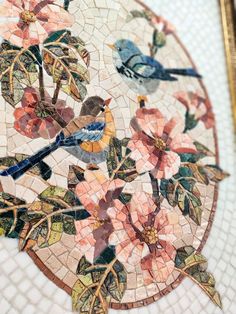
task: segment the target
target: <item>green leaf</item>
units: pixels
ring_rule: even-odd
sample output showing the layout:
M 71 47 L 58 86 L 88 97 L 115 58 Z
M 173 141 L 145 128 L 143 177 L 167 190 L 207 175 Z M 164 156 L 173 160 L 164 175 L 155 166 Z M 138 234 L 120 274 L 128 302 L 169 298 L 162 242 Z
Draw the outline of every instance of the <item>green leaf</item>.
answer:
M 155 28 L 153 35 L 153 46 L 158 47 L 156 48 L 161 48 L 165 46 L 166 44 L 166 36 L 164 32 L 160 32 L 156 29 Z
M 195 250 L 192 246 L 186 246 L 188 247 L 183 247 L 177 250 L 177 252 L 175 262 L 176 266 L 181 269 L 185 270 L 193 266 L 199 265 L 202 264 L 207 263 L 207 261 L 205 257 L 201 254 L 199 253 L 195 253 L 194 254 Z
M 21 237 L 20 249 L 29 248 L 28 241 L 32 240 L 36 241 L 39 247 L 46 247 L 54 244 L 60 241 L 63 233 L 71 235 L 76 235 L 75 221 L 88 218 L 90 215 L 84 208 L 77 197 L 72 191 L 55 186 L 50 186 L 37 197 L 41 200 L 40 201 L 36 201 L 29 207 L 29 211 L 25 214 L 23 218 L 28 224 Z M 74 211 L 72 207 L 76 207 Z
M 200 153 L 201 153 L 205 155 L 206 156 L 213 157 L 216 155 L 205 146 L 197 141 L 194 141 L 194 144 L 199 154 Z
M 22 230 L 24 226 L 24 222 L 21 218 L 24 214 L 26 211 L 26 209 L 24 205 L 26 204 L 24 200 L 18 198 L 8 193 L 2 192 L 0 194 L 0 223 L 1 235 L 4 235 L 10 238 L 18 238 L 20 233 Z M 8 208 L 12 208 L 12 210 L 8 210 Z
M 127 204 L 131 201 L 132 195 L 133 194 L 125 193 L 121 193 L 119 197 L 119 199 L 122 203 L 126 205 Z
M 92 264 L 90 262 L 89 263 L 84 255 L 80 260 L 77 268 L 77 272 L 75 272 L 79 275 L 87 274 L 86 273 L 85 271 L 88 269 L 86 268 L 89 268 Z
M 129 22 L 134 19 L 137 18 L 143 18 L 147 20 L 147 21 L 151 21 L 151 17 L 152 15 L 150 11 L 148 10 L 134 10 L 130 11 L 130 13 L 127 18 L 127 22 Z
M 197 225 L 201 225 L 202 207 L 202 203 L 200 197 L 200 193 L 196 186 L 196 181 L 192 169 L 187 166 L 183 166 L 185 167 L 180 167 L 179 172 L 172 179 L 168 180 L 163 179 L 161 180 L 160 191 L 162 195 L 166 198 L 171 206 L 175 207 L 177 204 L 179 208 L 183 213 L 183 215 L 188 215 Z
M 178 203 L 178 207 L 180 208 L 184 215 L 189 215 L 189 216 L 197 225 L 201 225 L 202 207 L 202 201 L 201 203 L 199 192 L 196 187 L 193 187 L 186 179 L 186 183 L 187 181 L 189 185 L 189 188 L 184 187 L 183 183 L 181 185 L 180 181 L 179 184 L 180 184 L 176 190 L 176 194 Z M 184 181 L 182 179 L 181 181 L 182 183 Z
M 63 232 L 65 232 L 67 234 L 72 235 L 76 235 L 76 231 L 74 218 L 65 214 L 64 216 L 63 214 Z
M 100 255 L 100 256 L 97 257 L 95 261 L 95 264 L 108 264 L 114 260 L 115 258 L 115 248 L 114 246 L 110 246 L 106 248 Z
M 221 298 L 219 294 L 215 288 L 215 280 L 212 274 L 207 271 L 207 261 L 205 257 L 200 253 L 196 253 L 194 248 L 191 246 L 187 246 L 181 248 L 177 250 L 175 261 L 175 265 L 178 270 L 182 273 L 180 274 L 187 276 L 200 286 L 202 290 L 206 293 L 213 302 L 221 308 L 222 308 Z
M 28 49 L 34 56 L 36 58 L 35 62 L 39 65 L 42 65 L 42 58 L 39 46 L 37 45 L 33 46 L 30 46 Z
M 187 111 L 185 117 L 185 128 L 184 132 L 188 132 L 186 131 L 194 129 L 197 126 L 198 122 L 199 121 L 195 119 L 195 115 L 189 113 L 191 112 Z
M 86 314 L 97 313 L 108 313 L 108 305 L 111 297 L 120 302 L 124 294 L 126 287 L 127 275 L 125 270 L 123 266 L 120 262 L 115 259 L 112 260 L 108 263 L 96 264 L 92 265 L 87 261 L 85 257 L 82 257 L 79 263 L 77 272 L 79 279 L 75 284 L 72 290 L 73 310 L 78 310 L 82 313 Z M 103 257 L 107 255 L 111 254 L 110 248 L 104 251 Z M 102 260 L 104 261 L 108 258 L 104 258 Z
M 14 75 L 12 79 L 9 78 L 11 77 L 7 74 L 1 77 L 1 87 L 2 95 L 6 102 L 13 106 L 13 107 L 18 104 L 21 100 L 24 94 L 24 90 L 22 86 L 19 82 L 15 77 Z
M 76 166 L 72 165 L 74 166 L 69 166 L 68 183 L 68 188 L 71 189 L 75 189 L 78 183 L 79 183 L 85 180 L 84 175 L 84 169 L 78 166 Z
M 85 84 L 89 83 L 89 73 L 87 67 L 89 63 L 89 54 L 85 47 L 84 43 L 79 37 L 75 37 L 71 36 L 71 32 L 66 30 L 62 30 L 54 33 L 49 36 L 44 43 L 43 52 L 43 57 L 44 67 L 48 74 L 48 75 L 52 76 L 55 83 L 60 83 L 63 91 L 72 97 L 77 101 L 82 101 L 86 97 L 87 91 Z
M 178 201 L 176 193 L 174 193 L 175 191 L 175 185 L 172 180 L 170 180 L 162 179 L 161 182 L 160 187 L 160 191 L 162 195 L 166 198 L 171 206 L 175 207 L 178 203 Z
M 221 181 L 229 176 L 229 174 L 223 171 L 219 166 L 215 165 L 208 165 L 204 166 L 204 171 L 210 181 L 216 182 L 220 182 Z
M 127 149 L 128 140 L 127 139 L 123 139 L 122 141 L 116 138 L 111 138 L 110 142 L 109 149 L 107 156 L 107 165 L 110 178 L 111 177 L 118 178 L 125 181 L 126 182 L 131 182 L 137 178 L 138 174 L 136 170 L 135 161 L 130 158 L 129 155 L 129 149 Z
M 190 163 L 184 166 L 187 167 L 191 170 L 192 174 L 193 177 L 199 182 L 203 184 L 207 185 L 209 184 L 209 180 L 207 175 L 204 169 L 204 166 L 193 163 Z
M 8 41 L 3 41 L 0 47 L 0 75 L 2 94 L 3 98 L 11 105 L 14 107 L 20 102 L 22 98 L 24 93 L 24 89 L 23 85 L 30 86 L 38 79 L 38 72 L 37 68 L 35 64 L 37 61 L 36 57 L 28 50 L 12 45 Z
M 181 161 L 182 162 L 186 162 L 195 163 L 199 161 L 201 159 L 207 156 L 203 153 L 198 153 L 194 154 L 188 153 L 181 153 L 183 154 L 179 154 Z
M 50 186 L 44 191 L 39 195 L 39 199 L 40 199 L 48 203 L 53 205 L 58 208 L 63 208 L 76 206 L 81 204 L 79 200 L 75 194 L 73 192 L 63 188 L 55 186 Z

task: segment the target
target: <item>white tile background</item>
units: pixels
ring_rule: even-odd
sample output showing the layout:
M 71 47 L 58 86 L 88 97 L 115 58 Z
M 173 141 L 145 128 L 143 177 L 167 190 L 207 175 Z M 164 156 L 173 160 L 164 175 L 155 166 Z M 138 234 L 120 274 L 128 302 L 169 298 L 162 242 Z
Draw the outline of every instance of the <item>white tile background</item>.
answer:
M 179 36 L 189 51 L 199 70 L 202 74 L 212 102 L 216 116 L 220 153 L 220 165 L 231 174 L 230 178 L 221 183 L 219 199 L 213 227 L 209 238 L 203 252 L 209 261 L 209 267 L 216 279 L 216 287 L 221 294 L 224 308 L 223 314 L 236 314 L 236 216 L 236 160 L 235 139 L 231 115 L 230 99 L 227 80 L 222 33 L 219 9 L 217 0 L 146 0 L 144 1 L 158 13 L 171 21 L 176 26 Z M 0 243 L 0 314 L 40 314 L 44 313 L 55 314 L 62 314 L 71 313 L 71 298 L 47 279 L 37 268 L 25 253 L 18 253 L 17 241 L 1 238 Z M 157 302 L 145 308 L 134 309 L 126 314 L 146 314 L 150 313 L 173 314 L 199 314 L 222 313 L 195 284 L 186 278 L 181 285 L 168 295 Z M 118 311 L 109 311 L 114 314 Z

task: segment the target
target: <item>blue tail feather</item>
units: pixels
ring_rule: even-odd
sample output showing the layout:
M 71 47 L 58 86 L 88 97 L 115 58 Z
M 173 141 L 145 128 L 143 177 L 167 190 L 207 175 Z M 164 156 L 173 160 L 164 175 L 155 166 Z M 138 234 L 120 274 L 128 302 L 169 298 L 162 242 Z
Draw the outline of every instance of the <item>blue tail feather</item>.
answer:
M 59 135 L 55 142 L 48 146 L 47 146 L 39 151 L 35 154 L 17 163 L 17 164 L 10 167 L 0 172 L 0 176 L 9 176 L 9 175 L 13 177 L 13 179 L 17 179 L 23 175 L 24 173 L 32 168 L 40 162 L 49 155 L 60 147 L 60 144 L 62 139 L 62 135 Z
M 198 78 L 202 78 L 202 77 L 195 69 L 191 68 L 187 68 L 185 69 L 166 69 L 165 71 L 170 74 L 176 75 L 187 76 Z

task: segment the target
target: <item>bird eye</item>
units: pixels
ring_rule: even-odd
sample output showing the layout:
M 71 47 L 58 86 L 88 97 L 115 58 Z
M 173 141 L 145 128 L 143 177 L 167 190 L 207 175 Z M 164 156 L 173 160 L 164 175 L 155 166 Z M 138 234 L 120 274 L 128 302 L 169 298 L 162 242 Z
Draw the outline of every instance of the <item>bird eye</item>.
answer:
M 119 46 L 117 49 L 118 51 L 122 51 L 122 50 Z

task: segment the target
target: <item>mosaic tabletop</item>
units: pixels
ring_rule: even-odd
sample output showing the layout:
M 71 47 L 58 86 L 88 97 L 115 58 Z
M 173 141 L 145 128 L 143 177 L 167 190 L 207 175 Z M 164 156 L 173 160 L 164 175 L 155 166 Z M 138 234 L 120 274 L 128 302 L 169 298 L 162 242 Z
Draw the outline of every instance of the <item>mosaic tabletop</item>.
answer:
M 204 84 L 204 76 L 194 63 L 172 23 L 139 1 L 111 0 L 64 1 L 6 0 L 0 3 L 1 28 L 0 67 L 1 94 L 0 105 L 0 235 L 17 240 L 19 250 L 27 253 L 46 278 L 72 297 L 72 311 L 86 314 L 107 313 L 114 310 L 127 310 L 147 306 L 165 298 L 188 278 L 205 293 L 215 308 L 222 308 L 221 294 L 214 273 L 202 251 L 208 239 L 216 211 L 219 181 L 229 180 L 229 173 L 220 166 L 216 124 L 212 103 Z

